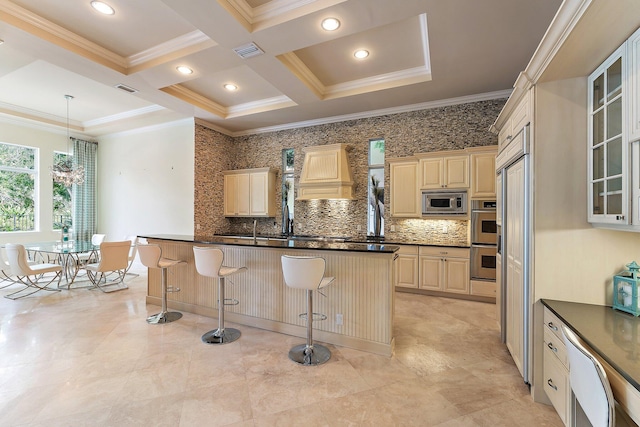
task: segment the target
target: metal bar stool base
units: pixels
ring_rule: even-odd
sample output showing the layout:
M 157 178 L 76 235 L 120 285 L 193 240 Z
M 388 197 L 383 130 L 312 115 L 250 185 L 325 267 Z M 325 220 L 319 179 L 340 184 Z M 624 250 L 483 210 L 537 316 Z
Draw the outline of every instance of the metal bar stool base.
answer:
M 219 329 L 213 330 L 206 333 L 201 338 L 204 343 L 209 344 L 225 344 L 233 342 L 240 338 L 241 333 L 238 329 L 230 328 L 225 328 L 221 335 L 219 332 Z
M 163 324 L 172 322 L 177 320 L 182 317 L 182 313 L 178 312 L 162 312 L 151 316 L 146 319 L 147 323 L 152 324 Z
M 304 365 L 318 365 L 327 362 L 331 356 L 330 350 L 326 347 L 321 345 L 315 344 L 310 348 L 305 344 L 294 346 L 289 352 L 289 359 L 297 363 Z

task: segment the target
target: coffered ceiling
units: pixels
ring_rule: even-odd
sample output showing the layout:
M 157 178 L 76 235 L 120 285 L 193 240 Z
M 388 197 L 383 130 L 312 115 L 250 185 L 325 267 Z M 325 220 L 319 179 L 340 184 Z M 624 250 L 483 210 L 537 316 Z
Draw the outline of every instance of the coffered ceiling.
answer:
M 505 96 L 532 55 L 561 2 L 557 0 L 296 0 L 105 0 L 116 12 L 112 15 L 101 15 L 92 8 L 89 0 L 0 0 L 0 87 L 0 120 L 16 120 L 66 129 L 66 93 L 75 96 L 68 109 L 73 130 L 92 137 L 189 117 L 232 136 L 429 106 Z M 324 31 L 321 26 L 323 18 L 336 17 L 341 23 L 336 31 Z M 368 58 L 356 59 L 353 52 L 362 49 L 369 53 Z M 178 72 L 177 66 L 188 66 L 193 72 L 187 75 Z M 228 91 L 223 85 L 234 84 L 238 90 Z

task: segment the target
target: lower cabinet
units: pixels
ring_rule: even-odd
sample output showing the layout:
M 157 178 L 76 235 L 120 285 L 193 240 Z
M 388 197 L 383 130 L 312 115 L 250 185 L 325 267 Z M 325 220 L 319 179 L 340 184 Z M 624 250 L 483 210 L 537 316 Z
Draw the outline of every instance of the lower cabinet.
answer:
M 408 288 L 419 288 L 419 275 L 418 252 L 418 246 L 408 245 L 402 245 L 397 253 L 395 273 L 395 285 Z
M 562 323 L 546 306 L 544 309 L 544 350 L 543 361 L 544 389 L 546 394 L 551 401 L 559 416 L 565 425 L 570 425 L 571 409 L 571 390 L 569 380 L 569 367 L 566 348 L 562 336 Z
M 464 294 L 469 294 L 470 285 L 469 256 L 469 249 L 463 248 L 443 248 L 439 247 L 421 246 L 419 250 L 420 276 L 420 288 L 423 289 L 455 293 Z

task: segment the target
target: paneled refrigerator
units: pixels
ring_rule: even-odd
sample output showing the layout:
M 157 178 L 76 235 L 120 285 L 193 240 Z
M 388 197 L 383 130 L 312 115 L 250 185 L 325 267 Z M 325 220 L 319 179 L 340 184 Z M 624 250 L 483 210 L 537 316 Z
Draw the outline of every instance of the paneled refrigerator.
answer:
M 499 256 L 498 288 L 499 314 L 502 339 L 505 343 L 526 383 L 531 385 L 532 375 L 532 328 L 531 256 L 531 164 L 529 148 L 529 126 L 527 125 L 509 142 L 509 147 L 501 152 L 497 159 L 498 187 L 497 205 L 500 229 Z

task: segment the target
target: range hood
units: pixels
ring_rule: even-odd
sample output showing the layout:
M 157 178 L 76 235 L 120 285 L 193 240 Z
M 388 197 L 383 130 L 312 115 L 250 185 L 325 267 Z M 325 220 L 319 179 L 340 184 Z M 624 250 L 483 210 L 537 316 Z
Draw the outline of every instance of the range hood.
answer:
M 302 149 L 305 154 L 298 190 L 298 200 L 341 199 L 353 200 L 353 188 L 354 184 L 352 174 L 347 155 L 347 146 L 343 144 L 326 145 L 309 147 Z

